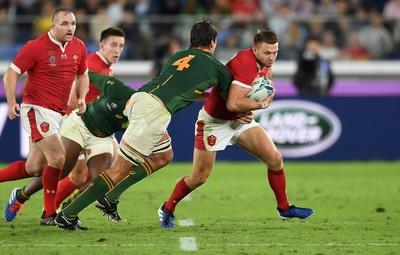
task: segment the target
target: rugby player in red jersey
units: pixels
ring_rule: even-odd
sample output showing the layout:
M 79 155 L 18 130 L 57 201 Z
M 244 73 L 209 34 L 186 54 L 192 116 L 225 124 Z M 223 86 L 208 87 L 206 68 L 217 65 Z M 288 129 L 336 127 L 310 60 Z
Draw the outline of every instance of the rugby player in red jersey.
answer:
M 226 65 L 233 77 L 228 97 L 228 104 L 218 88 L 214 87 L 200 112 L 196 125 L 196 132 L 193 165 L 191 173 L 180 180 L 176 185 L 168 200 L 158 210 L 161 228 L 174 228 L 174 213 L 177 203 L 199 186 L 205 183 L 211 172 L 215 162 L 217 151 L 223 150 L 229 145 L 236 144 L 265 163 L 267 167 L 267 173 L 269 184 L 275 195 L 279 217 L 283 219 L 296 218 L 307 218 L 314 213 L 313 209 L 296 207 L 289 204 L 286 189 L 286 180 L 282 157 L 272 140 L 263 128 L 251 118 L 252 113 L 248 116 L 252 120 L 248 123 L 242 123 L 241 117 L 250 110 L 249 101 L 246 97 L 254 80 L 262 68 L 271 68 L 277 57 L 279 40 L 277 34 L 272 31 L 258 31 L 255 35 L 252 47 L 238 52 Z M 267 108 L 274 95 L 272 94 L 268 103 L 260 102 L 259 108 Z M 268 71 L 267 78 L 272 76 L 271 70 Z
M 40 223 L 45 225 L 55 217 L 55 201 L 59 178 L 65 159 L 65 150 L 58 133 L 65 113 L 67 109 L 67 104 L 72 85 L 75 81 L 77 114 L 82 115 L 86 109 L 85 97 L 89 87 L 88 70 L 86 62 L 87 56 L 87 50 L 85 44 L 79 39 L 74 36 L 76 25 L 75 15 L 69 9 L 59 8 L 53 14 L 50 31 L 36 39 L 28 42 L 23 46 L 4 75 L 3 79 L 8 106 L 8 116 L 11 120 L 21 117 L 21 121 L 24 128 L 30 135 L 29 147 L 29 154 L 27 160 L 15 162 L 0 172 L 0 182 L 25 178 L 32 176 L 42 176 L 44 191 L 44 210 Z M 23 206 L 16 199 L 15 189 L 5 210 L 6 221 L 10 221 L 16 216 L 12 215 Z M 16 102 L 16 84 L 18 77 L 27 72 L 27 80 L 21 105 Z M 6 213 L 11 211 L 11 215 Z
M 99 48 L 97 52 L 92 53 L 87 56 L 87 63 L 89 70 L 108 75 L 112 75 L 112 70 L 111 65 L 118 62 L 124 46 L 125 40 L 125 34 L 123 30 L 117 27 L 110 27 L 104 30 L 103 30 L 100 36 Z M 56 208 L 59 208 L 61 202 L 78 188 L 80 188 L 89 181 L 90 177 L 95 178 L 101 171 L 105 170 L 103 166 L 105 161 L 112 161 L 112 154 L 104 153 L 106 157 L 99 161 L 91 160 L 91 169 L 96 170 L 89 174 L 86 162 L 90 159 L 90 154 L 86 160 L 83 152 L 68 177 L 62 179 L 57 190 L 56 201 Z M 35 177 L 29 184 L 22 188 L 16 188 L 11 195 L 10 202 L 15 192 L 16 203 L 24 204 L 31 195 L 43 188 L 41 177 Z M 98 97 L 101 91 L 95 87 L 92 83 L 89 83 L 89 90 L 86 96 L 85 101 L 88 103 L 92 101 Z M 10 207 L 8 208 L 18 210 L 10 212 L 5 211 L 5 216 L 8 221 L 12 221 L 15 217 L 17 213 L 21 212 L 22 207 Z M 71 108 L 77 108 L 77 99 L 75 93 L 70 93 L 69 106 L 67 113 L 71 113 Z M 51 225 L 52 221 L 47 221 L 47 225 Z M 63 168 L 71 169 L 72 166 L 68 166 Z M 69 173 L 63 173 L 64 175 Z

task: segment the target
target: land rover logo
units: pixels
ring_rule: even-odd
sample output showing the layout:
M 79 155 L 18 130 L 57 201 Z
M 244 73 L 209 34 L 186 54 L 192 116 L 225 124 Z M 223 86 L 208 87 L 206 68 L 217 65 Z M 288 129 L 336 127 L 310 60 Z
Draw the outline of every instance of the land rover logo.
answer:
M 284 157 L 295 158 L 309 156 L 324 151 L 335 143 L 338 139 L 341 133 L 341 124 L 337 116 L 331 111 L 325 107 L 319 104 L 300 100 L 278 100 L 273 102 L 268 109 L 256 111 L 255 118 L 268 133 L 271 137 Z

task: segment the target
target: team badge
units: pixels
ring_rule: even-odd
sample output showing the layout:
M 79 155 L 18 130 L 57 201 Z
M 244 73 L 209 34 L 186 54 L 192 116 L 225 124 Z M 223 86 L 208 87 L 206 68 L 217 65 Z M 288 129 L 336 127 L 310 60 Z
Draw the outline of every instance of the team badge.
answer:
M 49 131 L 49 124 L 46 122 L 44 122 L 40 124 L 41 131 L 45 133 Z
M 213 135 L 211 135 L 207 137 L 207 142 L 209 146 L 214 146 L 216 143 L 217 138 Z
M 50 62 L 49 65 L 52 66 L 56 66 L 55 60 L 56 62 L 56 58 L 53 54 L 53 56 L 50 56 L 49 61 Z
M 78 56 L 76 55 L 73 56 L 74 62 L 75 65 L 77 62 Z

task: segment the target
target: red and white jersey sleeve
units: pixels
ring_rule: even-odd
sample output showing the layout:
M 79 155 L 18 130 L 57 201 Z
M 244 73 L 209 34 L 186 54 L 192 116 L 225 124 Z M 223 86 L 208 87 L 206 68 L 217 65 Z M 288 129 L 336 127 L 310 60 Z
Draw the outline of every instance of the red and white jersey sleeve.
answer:
M 226 65 L 233 77 L 232 84 L 250 88 L 253 81 L 257 75 L 259 71 L 259 66 L 257 63 L 254 55 L 251 48 L 249 48 L 238 52 Z M 238 119 L 238 113 L 229 112 L 226 106 L 226 101 L 220 91 L 217 87 L 213 87 L 213 88 L 208 98 L 205 103 L 204 108 L 208 114 L 215 118 L 226 120 L 234 120 Z
M 10 67 L 19 74 L 24 74 L 26 71 L 28 76 L 22 102 L 36 105 L 59 112 L 64 114 L 66 109 L 68 99 L 71 88 L 76 76 L 86 73 L 88 70 L 86 61 L 87 55 L 87 50 L 85 44 L 79 39 L 75 37 L 69 42 L 64 45 L 54 39 L 47 33 L 36 39 L 28 42 L 22 48 L 17 55 Z
M 87 63 L 89 70 L 107 75 L 112 76 L 112 71 L 111 66 L 98 52 L 94 52 L 96 53 L 89 54 L 87 58 Z M 88 103 L 94 100 L 100 95 L 101 91 L 95 87 L 91 82 L 89 85 L 89 90 L 87 94 L 85 99 L 86 103 Z

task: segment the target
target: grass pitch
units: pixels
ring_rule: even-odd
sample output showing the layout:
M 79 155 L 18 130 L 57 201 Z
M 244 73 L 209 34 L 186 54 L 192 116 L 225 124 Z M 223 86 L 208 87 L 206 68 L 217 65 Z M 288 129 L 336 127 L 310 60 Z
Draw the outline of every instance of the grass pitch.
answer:
M 288 193 L 290 202 L 298 206 L 314 208 L 316 212 L 310 219 L 283 221 L 277 217 L 275 200 L 267 181 L 265 167 L 260 163 L 217 162 L 215 169 L 206 184 L 193 192 L 190 196 L 179 204 L 175 213 L 177 229 L 160 229 L 158 223 L 157 210 L 161 203 L 167 199 L 177 180 L 190 171 L 191 163 L 174 163 L 130 188 L 121 198 L 119 208 L 123 220 L 117 224 L 108 220 L 92 205 L 79 214 L 83 226 L 91 228 L 84 232 L 73 232 L 38 225 L 42 207 L 42 192 L 35 194 L 26 204 L 24 209 L 11 224 L 6 222 L 3 217 L 0 221 L 0 254 L 109 254 L 216 254 L 313 254 L 317 255 L 334 254 L 400 254 L 400 162 L 333 162 L 319 163 L 287 162 L 285 166 Z M 0 207 L 2 212 L 13 188 L 23 186 L 28 180 L 0 183 Z

